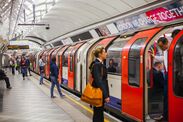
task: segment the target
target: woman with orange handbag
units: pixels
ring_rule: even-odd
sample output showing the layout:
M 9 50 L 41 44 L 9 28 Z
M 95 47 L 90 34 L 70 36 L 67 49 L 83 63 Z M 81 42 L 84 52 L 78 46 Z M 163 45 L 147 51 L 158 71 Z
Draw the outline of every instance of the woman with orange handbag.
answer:
M 107 54 L 104 47 L 98 47 L 93 53 L 96 58 L 94 62 L 91 63 L 90 68 L 93 79 L 92 86 L 96 88 L 100 88 L 102 90 L 103 98 L 103 103 L 101 107 L 98 107 L 94 106 L 94 107 L 93 110 L 94 108 L 93 122 L 104 122 L 104 112 L 103 114 L 104 109 L 104 105 L 105 101 L 107 104 L 110 100 L 109 95 L 109 90 L 107 78 L 107 69 L 104 63 L 104 62 L 106 58 Z

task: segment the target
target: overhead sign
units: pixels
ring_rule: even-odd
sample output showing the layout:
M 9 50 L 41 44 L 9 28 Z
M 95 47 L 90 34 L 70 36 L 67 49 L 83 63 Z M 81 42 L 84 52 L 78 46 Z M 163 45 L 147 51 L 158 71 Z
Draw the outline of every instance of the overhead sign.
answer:
M 153 26 L 158 24 L 163 23 L 171 22 L 178 19 L 183 18 L 183 2 L 181 1 L 179 1 L 172 4 L 168 5 L 164 7 L 160 7 L 137 15 L 125 18 L 118 21 L 114 23 L 120 32 L 126 32 L 130 30 L 134 30 L 147 27 Z
M 8 45 L 8 49 L 11 50 L 24 49 L 29 49 L 29 45 Z

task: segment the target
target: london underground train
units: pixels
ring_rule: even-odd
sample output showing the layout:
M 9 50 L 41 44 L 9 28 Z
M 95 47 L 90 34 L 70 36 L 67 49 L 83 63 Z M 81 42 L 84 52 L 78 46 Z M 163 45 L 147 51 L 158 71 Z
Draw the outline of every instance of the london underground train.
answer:
M 161 37 L 166 37 L 169 41 L 169 45 L 168 54 L 164 60 L 168 62 L 166 67 L 168 74 L 168 121 L 173 122 L 181 122 L 183 119 L 182 115 L 183 111 L 183 52 L 183 27 L 181 23 L 157 27 L 128 34 L 122 35 L 118 35 L 107 37 L 98 38 L 76 43 L 69 45 L 65 45 L 52 49 L 48 49 L 38 53 L 34 55 L 35 57 L 36 69 L 38 65 L 39 56 L 43 56 L 48 65 L 50 64 L 50 60 L 52 56 L 56 56 L 57 62 L 58 67 L 59 65 L 59 81 L 63 87 L 70 91 L 75 92 L 81 95 L 89 79 L 90 72 L 89 67 L 90 63 L 95 59 L 92 55 L 92 51 L 99 46 L 103 46 L 107 50 L 108 54 L 107 58 L 105 62 L 108 69 L 112 62 L 115 68 L 116 69 L 108 71 L 108 82 L 110 94 L 110 103 L 104 105 L 106 109 L 113 112 L 118 115 L 134 121 L 145 121 L 156 116 L 160 116 L 163 112 L 163 94 L 158 94 L 154 96 L 151 96 L 152 89 L 154 89 L 152 77 L 149 73 L 153 69 L 152 62 L 149 52 L 150 47 Z M 181 30 L 174 39 L 171 38 L 171 34 L 176 28 Z M 49 73 L 49 67 L 45 65 L 45 70 Z M 49 56 L 49 60 L 46 60 L 46 55 Z M 33 71 L 39 73 L 38 69 Z

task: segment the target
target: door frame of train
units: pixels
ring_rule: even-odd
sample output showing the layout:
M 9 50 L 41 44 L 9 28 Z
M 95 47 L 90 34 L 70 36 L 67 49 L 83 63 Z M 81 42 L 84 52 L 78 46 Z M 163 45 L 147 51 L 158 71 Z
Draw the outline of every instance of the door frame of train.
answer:
M 69 86 L 69 82 L 72 82 L 72 86 L 71 84 L 72 88 L 70 89 L 75 90 L 76 82 L 75 76 L 76 74 L 76 66 L 78 66 L 74 64 L 76 64 L 75 60 L 77 59 L 76 54 L 78 50 L 82 45 L 86 43 L 87 42 L 82 41 L 84 42 L 76 43 L 78 44 L 74 45 L 71 51 L 68 56 L 69 57 L 68 60 L 68 88 Z M 71 58 L 73 58 L 72 61 L 72 66 L 71 66 L 70 62 Z M 72 70 L 71 72 L 70 67 L 72 67 Z
M 183 30 L 179 32 L 175 37 L 170 45 L 169 51 L 168 54 L 168 121 L 173 122 L 173 121 L 178 122 L 180 122 L 182 117 L 183 107 L 181 107 L 183 104 L 183 98 L 181 97 L 176 96 L 174 92 L 173 86 L 174 80 L 173 74 L 174 72 L 173 73 L 174 61 L 174 53 L 175 47 L 177 44 L 179 40 L 183 38 Z
M 45 75 L 46 78 L 49 78 L 50 72 L 50 65 L 52 53 L 59 47 L 55 47 L 57 48 L 52 48 L 52 49 L 48 51 L 46 57 L 47 55 L 47 63 L 46 66 L 47 64 Z
M 59 76 L 58 77 L 59 81 L 58 79 L 60 85 L 62 81 L 62 58 L 63 54 L 70 46 L 71 45 L 67 45 L 63 47 L 62 47 L 57 54 L 58 55 L 58 59 L 59 57 L 60 55 L 60 59 L 61 60 L 57 59 L 61 62 L 57 62 L 60 64 L 59 71 Z
M 155 29 L 146 30 L 138 33 L 133 37 L 130 40 L 122 51 L 122 59 L 123 57 L 122 63 L 123 67 L 122 78 L 122 114 L 123 114 L 137 121 L 144 121 L 145 119 L 144 112 L 145 114 L 145 97 L 144 99 L 145 93 L 145 84 L 144 79 L 145 81 L 144 74 L 144 58 L 146 47 L 151 39 L 163 28 L 153 28 Z M 140 71 L 139 76 L 140 81 L 139 83 L 139 87 L 137 87 L 129 85 L 128 66 L 129 52 L 131 48 L 131 47 L 138 39 L 142 39 L 145 38 L 145 42 L 144 43 L 141 47 L 140 52 L 140 64 L 139 69 Z M 140 104 L 136 105 L 138 104 L 134 104 L 138 102 Z M 133 98 L 139 98 L 138 100 Z M 129 93 L 130 92 L 132 93 Z

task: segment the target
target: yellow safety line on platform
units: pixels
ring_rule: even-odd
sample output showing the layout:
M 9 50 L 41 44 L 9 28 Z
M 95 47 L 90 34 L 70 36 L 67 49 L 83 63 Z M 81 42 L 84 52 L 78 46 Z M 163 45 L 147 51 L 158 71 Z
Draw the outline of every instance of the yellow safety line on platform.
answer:
M 65 94 L 66 97 L 75 103 L 83 108 L 89 112 L 93 114 L 93 111 L 89 108 L 83 105 L 74 99 L 69 96 Z M 104 122 L 109 122 L 109 120 L 105 118 L 104 117 Z M 46 80 L 46 81 L 49 85 L 51 83 Z M 57 89 L 55 88 L 54 88 L 55 90 Z

